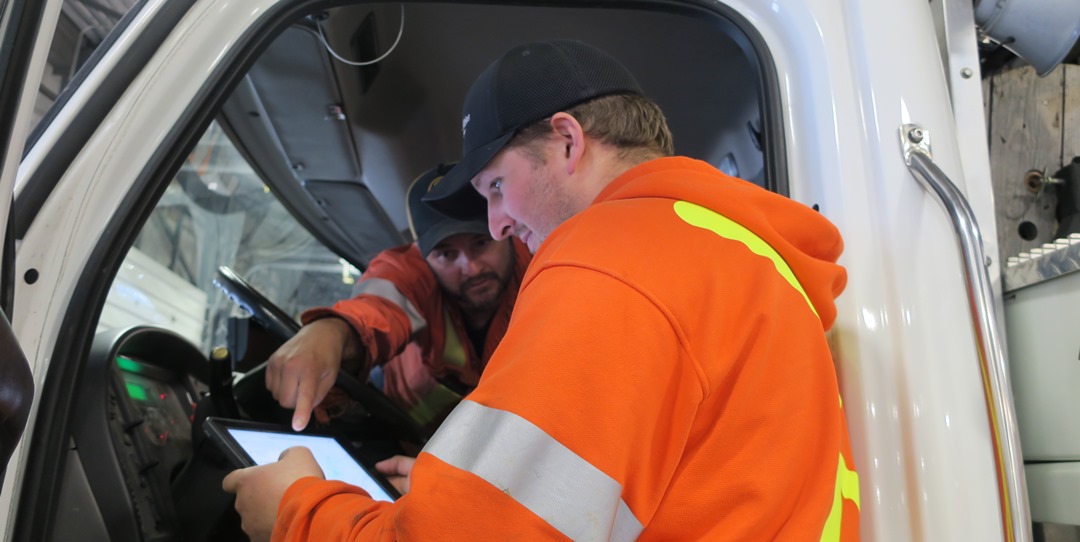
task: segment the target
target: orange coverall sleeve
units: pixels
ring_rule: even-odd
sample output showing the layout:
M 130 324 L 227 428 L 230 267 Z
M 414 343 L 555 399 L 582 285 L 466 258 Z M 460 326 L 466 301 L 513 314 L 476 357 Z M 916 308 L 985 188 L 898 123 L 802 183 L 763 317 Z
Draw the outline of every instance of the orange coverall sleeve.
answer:
M 376 281 L 392 286 L 391 292 L 382 287 L 383 295 L 361 293 L 349 299 L 339 301 L 331 307 L 314 308 L 304 312 L 300 319 L 305 325 L 317 319 L 329 316 L 335 316 L 346 320 L 357 333 L 363 347 L 363 356 L 360 374 L 365 375 L 377 364 L 385 363 L 398 354 L 419 330 L 414 328 L 408 311 L 412 311 L 428 325 L 437 304 L 438 292 L 437 285 L 426 264 L 414 247 L 409 246 L 385 251 L 374 259 L 358 283 L 362 293 L 366 284 Z
M 544 270 L 522 290 L 509 330 L 475 390 L 466 400 L 522 417 L 621 485 L 621 497 L 640 522 L 646 525 L 670 483 L 689 434 L 697 404 L 703 396 L 703 380 L 699 369 L 691 362 L 667 314 L 644 294 L 604 273 L 573 267 L 557 267 Z M 333 482 L 304 479 L 292 484 L 280 505 L 273 539 L 279 541 L 320 540 L 528 540 L 565 538 L 554 525 L 515 499 L 512 488 L 500 488 L 475 473 L 450 464 L 425 448 L 413 468 L 410 493 L 392 505 L 374 503 L 361 490 Z M 447 437 L 484 447 L 484 428 L 456 426 L 450 421 L 440 429 Z M 546 474 L 532 470 L 535 465 L 524 458 L 519 464 L 523 483 Z M 544 498 L 559 500 L 567 494 L 550 494 Z M 518 457 L 527 458 L 532 450 L 522 449 Z M 596 518 L 600 522 L 613 522 L 613 518 Z

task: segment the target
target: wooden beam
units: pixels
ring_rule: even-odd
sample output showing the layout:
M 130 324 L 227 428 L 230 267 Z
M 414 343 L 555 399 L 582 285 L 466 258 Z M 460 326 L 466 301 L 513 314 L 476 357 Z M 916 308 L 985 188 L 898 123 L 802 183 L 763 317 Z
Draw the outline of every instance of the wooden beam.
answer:
M 1063 132 L 1062 161 L 1067 164 L 1075 157 L 1080 156 L 1080 66 L 1072 65 L 1064 65 L 1064 115 Z
M 1065 71 L 1060 67 L 1044 78 L 1039 78 L 1032 68 L 1025 66 L 996 74 L 991 82 L 989 147 L 998 229 L 999 244 L 1003 256 L 1009 257 L 1052 240 L 1056 227 L 1056 190 L 1047 186 L 1033 190 L 1024 182 L 1028 171 L 1036 170 L 1051 174 L 1062 166 Z

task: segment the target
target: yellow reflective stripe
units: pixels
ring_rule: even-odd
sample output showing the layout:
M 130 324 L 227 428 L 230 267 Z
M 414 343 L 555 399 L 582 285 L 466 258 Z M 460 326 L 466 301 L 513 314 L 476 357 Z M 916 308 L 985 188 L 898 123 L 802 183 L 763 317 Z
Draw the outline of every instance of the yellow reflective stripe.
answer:
M 457 367 L 465 367 L 467 363 L 467 356 L 463 344 L 454 327 L 449 313 L 444 309 L 445 344 L 443 354 L 443 362 Z M 479 357 L 483 353 L 477 353 Z
M 711 231 L 724 238 L 741 243 L 753 253 L 771 260 L 779 274 L 802 296 L 811 310 L 818 317 L 816 309 L 790 267 L 773 247 L 749 229 L 712 210 L 690 202 L 680 201 L 674 204 L 674 210 L 679 217 L 690 225 Z M 824 525 L 821 540 L 831 542 L 840 540 L 842 524 L 843 500 L 847 499 L 853 501 L 857 509 L 861 509 L 859 487 L 859 478 L 857 472 L 848 469 L 841 453 L 839 460 L 832 507 Z M 842 409 L 842 396 L 838 400 Z
M 852 500 L 856 507 L 861 510 L 858 472 L 848 469 L 841 453 L 839 459 L 833 503 L 820 539 L 823 542 L 830 542 L 839 541 L 841 536 L 842 521 L 843 499 Z
M 693 203 L 682 201 L 674 203 L 674 209 L 677 215 L 690 225 L 712 231 L 723 238 L 742 243 L 753 253 L 771 260 L 779 273 L 787 282 L 801 294 L 814 314 L 818 314 L 811 301 L 792 271 L 788 265 L 775 249 L 749 229 L 714 211 Z

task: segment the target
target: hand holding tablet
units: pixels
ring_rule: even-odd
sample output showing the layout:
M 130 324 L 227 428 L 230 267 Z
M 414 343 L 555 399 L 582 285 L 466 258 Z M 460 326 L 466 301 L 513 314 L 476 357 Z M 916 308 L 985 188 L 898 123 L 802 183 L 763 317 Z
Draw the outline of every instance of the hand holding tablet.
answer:
M 362 488 L 377 500 L 392 501 L 401 496 L 384 476 L 362 462 L 351 450 L 351 444 L 333 435 L 305 433 L 296 433 L 287 427 L 211 417 L 206 419 L 203 427 L 205 432 L 238 467 L 261 465 L 277 462 L 283 451 L 294 446 L 302 446 L 310 449 L 327 480 L 340 480 Z

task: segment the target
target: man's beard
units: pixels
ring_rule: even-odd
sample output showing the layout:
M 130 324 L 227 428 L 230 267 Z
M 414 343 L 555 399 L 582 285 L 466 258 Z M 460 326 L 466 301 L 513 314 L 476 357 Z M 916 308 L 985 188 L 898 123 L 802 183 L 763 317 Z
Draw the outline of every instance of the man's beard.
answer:
M 476 310 L 488 310 L 497 307 L 508 284 L 509 276 L 501 278 L 497 273 L 492 272 L 473 277 L 463 282 L 458 293 L 452 296 L 463 309 Z M 492 280 L 497 286 L 493 289 L 489 289 L 473 294 L 469 293 L 472 286 L 486 280 Z

